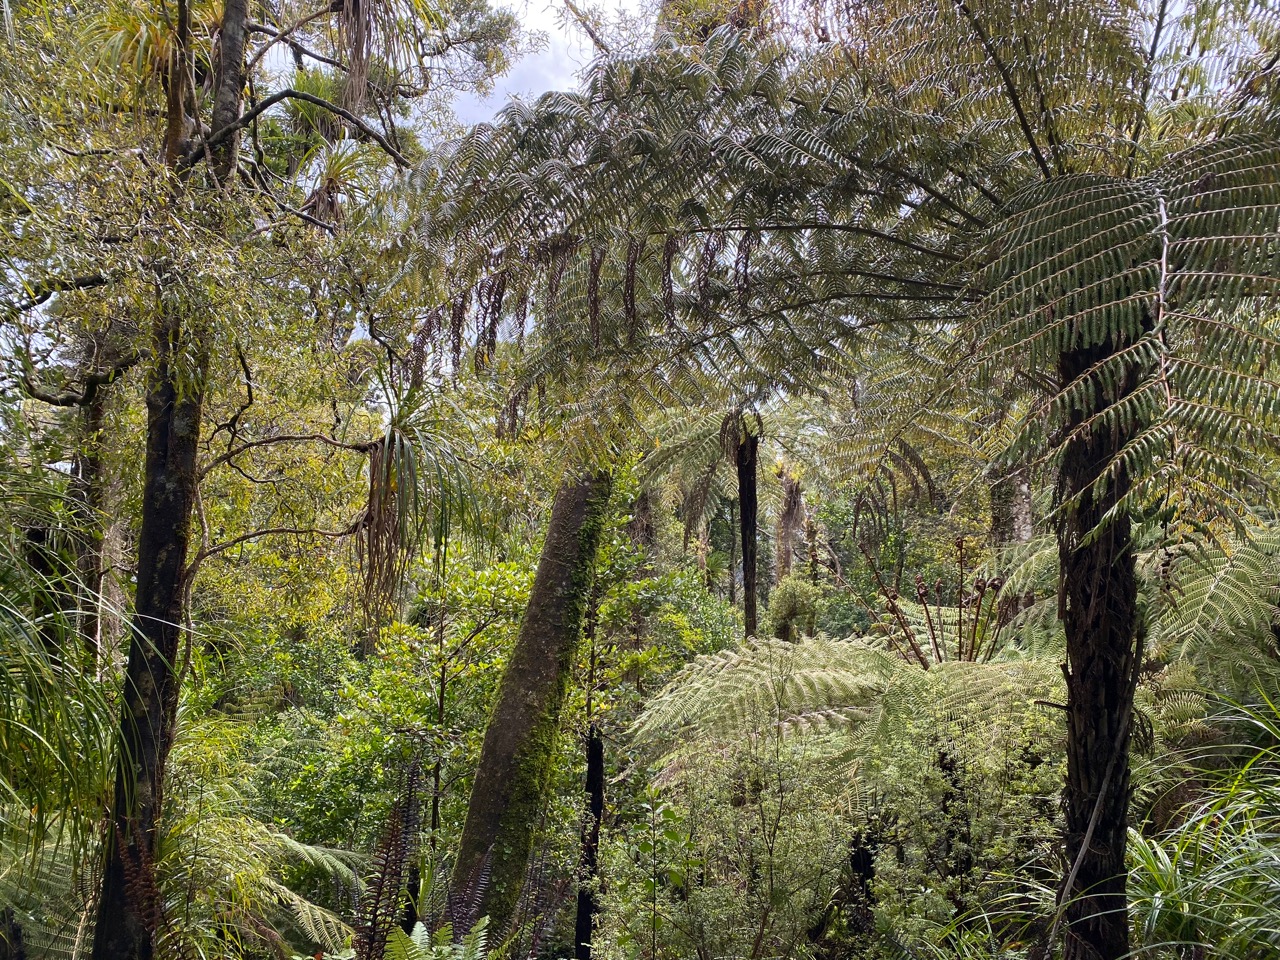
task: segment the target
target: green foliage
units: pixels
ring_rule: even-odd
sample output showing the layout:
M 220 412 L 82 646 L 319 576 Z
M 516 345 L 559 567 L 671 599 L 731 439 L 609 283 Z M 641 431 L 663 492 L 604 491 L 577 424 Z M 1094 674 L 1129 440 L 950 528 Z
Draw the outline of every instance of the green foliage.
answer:
M 776 584 L 770 593 L 770 601 L 762 626 L 764 632 L 784 639 L 814 634 L 822 593 L 821 588 L 801 576 L 791 575 Z
M 507 62 L 515 20 L 470 0 L 441 11 L 417 1 L 337 5 L 328 17 L 289 4 L 254 8 L 252 101 L 297 90 L 246 128 L 236 182 L 211 186 L 199 164 L 178 189 L 156 161 L 178 44 L 168 8 L 126 0 L 99 7 L 6 0 L 0 64 L 0 450 L 0 903 L 15 905 L 30 950 L 53 957 L 84 953 L 98 824 L 107 796 L 123 596 L 82 582 L 90 542 L 112 543 L 115 578 L 127 583 L 140 497 L 141 378 L 154 370 L 153 319 L 172 314 L 200 334 L 179 346 L 179 389 L 205 398 L 179 730 L 157 863 L 167 952 L 219 956 L 344 949 L 361 860 L 380 836 L 405 762 L 420 763 L 431 781 L 421 860 L 448 866 L 484 725 L 525 603 L 549 495 L 569 467 L 614 459 L 624 502 L 647 488 L 647 532 L 608 523 L 564 726 L 603 729 L 609 763 L 601 956 L 1021 955 L 1019 915 L 1048 913 L 1060 773 L 1058 570 L 1045 536 L 996 552 L 987 488 L 1013 470 L 1035 485 L 1037 515 L 1057 520 L 1075 508 L 1048 489 L 1060 449 L 1089 432 L 1130 438 L 1101 469 L 1139 525 L 1148 669 L 1136 693 L 1134 875 L 1143 948 L 1180 957 L 1275 952 L 1275 718 L 1255 713 L 1243 749 L 1218 703 L 1275 687 L 1277 354 L 1275 245 L 1280 194 L 1274 3 L 813 3 L 768 12 L 768 31 L 719 27 L 762 20 L 754 4 L 669 3 L 663 31 L 599 57 L 576 90 L 511 104 L 494 121 L 443 143 L 422 122 L 422 93 L 486 81 Z M 773 588 L 765 631 L 782 639 L 730 646 L 741 625 L 728 602 L 726 427 L 742 409 L 804 478 L 817 562 Z M 554 797 L 520 816 L 539 829 L 523 936 L 547 953 L 578 878 L 581 758 L 571 737 L 537 758 Z M 192 4 L 193 114 L 207 117 L 221 6 Z M 487 956 L 483 925 L 461 940 L 421 924 L 389 942 L 388 957 Z M 98 421 L 15 394 L 77 392 L 123 361 Z M 104 499 L 91 517 L 78 502 L 82 452 L 101 446 Z M 97 664 L 81 634 L 97 601 L 116 609 Z M 793 42 L 809 16 L 839 42 Z M 407 179 L 370 129 L 416 166 Z M 1098 354 L 1080 373 L 1060 362 L 1081 350 Z M 260 69 L 288 49 L 295 70 Z M 764 510 L 778 498 L 764 470 Z
M 603 957 L 681 958 L 696 954 L 758 958 L 793 955 L 803 948 L 807 931 L 836 885 L 847 822 L 839 799 L 815 794 L 811 788 L 810 755 L 802 742 L 763 738 L 703 759 L 698 777 L 642 802 L 609 834 L 605 852 L 608 883 L 604 890 L 606 915 L 597 943 Z
M 1251 709 L 1232 711 L 1232 731 L 1269 744 L 1260 750 L 1246 748 L 1244 762 L 1201 772 L 1210 779 L 1206 793 L 1185 807 L 1180 824 L 1161 835 L 1131 837 L 1136 932 L 1155 955 L 1179 958 L 1198 956 L 1231 958 L 1268 955 L 1280 946 L 1274 922 L 1280 905 L 1277 895 L 1278 860 L 1280 777 L 1277 773 L 1275 743 L 1280 732 L 1275 705 L 1267 699 Z
M 385 956 L 387 960 L 481 960 L 494 955 L 487 948 L 487 918 L 482 918 L 459 942 L 455 942 L 451 925 L 445 924 L 433 933 L 420 923 L 415 924 L 411 932 L 407 934 L 397 928 L 389 942 Z

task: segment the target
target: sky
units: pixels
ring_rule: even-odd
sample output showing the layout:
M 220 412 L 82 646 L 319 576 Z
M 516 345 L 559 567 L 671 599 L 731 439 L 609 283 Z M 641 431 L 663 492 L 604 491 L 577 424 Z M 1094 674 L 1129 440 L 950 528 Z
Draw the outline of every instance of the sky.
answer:
M 528 99 L 550 90 L 573 88 L 579 71 L 593 59 L 595 52 L 590 40 L 577 25 L 564 25 L 562 16 L 563 6 L 556 0 L 517 0 L 509 5 L 520 18 L 528 31 L 542 33 L 544 41 L 539 48 L 525 55 L 497 82 L 490 96 L 481 98 L 469 93 L 460 95 L 454 104 L 458 119 L 467 125 L 490 120 L 512 96 L 519 96 Z M 642 0 L 613 0 L 609 10 L 633 13 L 641 6 Z

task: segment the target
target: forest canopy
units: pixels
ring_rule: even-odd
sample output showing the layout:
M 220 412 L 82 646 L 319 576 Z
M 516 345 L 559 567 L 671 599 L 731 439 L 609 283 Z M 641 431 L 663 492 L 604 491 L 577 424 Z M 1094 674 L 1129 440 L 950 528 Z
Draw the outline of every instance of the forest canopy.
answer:
M 561 26 L 589 40 L 595 57 L 566 88 L 511 100 L 478 124 L 453 114 L 546 39 L 490 0 L 4 0 L 0 42 L 0 958 L 758 960 L 1265 958 L 1280 952 L 1280 258 L 1280 10 L 1272 1 L 886 0 L 878 4 L 669 1 L 626 14 L 565 0 Z

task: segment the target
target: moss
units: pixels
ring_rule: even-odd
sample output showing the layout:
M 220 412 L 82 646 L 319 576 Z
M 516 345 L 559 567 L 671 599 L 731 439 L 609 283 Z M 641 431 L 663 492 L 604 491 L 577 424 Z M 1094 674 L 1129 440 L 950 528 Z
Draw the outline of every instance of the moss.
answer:
M 494 930 L 504 931 L 511 922 L 523 886 L 536 828 L 546 801 L 560 720 L 592 585 L 596 557 L 606 518 L 611 485 L 609 476 L 603 473 L 568 481 L 559 490 L 521 630 L 498 692 L 486 733 L 454 874 L 454 888 L 466 904 L 476 903 L 479 915 L 489 915 Z

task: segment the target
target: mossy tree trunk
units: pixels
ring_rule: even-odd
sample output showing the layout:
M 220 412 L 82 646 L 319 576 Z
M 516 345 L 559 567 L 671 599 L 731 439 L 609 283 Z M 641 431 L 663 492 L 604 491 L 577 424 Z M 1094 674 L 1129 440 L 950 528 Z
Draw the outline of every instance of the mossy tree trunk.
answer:
M 798 477 L 784 465 L 779 465 L 776 470 L 782 489 L 782 503 L 777 517 L 776 530 L 775 585 L 791 575 L 795 554 L 799 543 L 805 516 L 802 484 Z
M 500 935 L 511 922 L 527 871 L 536 825 L 545 804 L 562 707 L 589 602 L 597 552 L 611 492 L 611 476 L 602 472 L 565 480 L 557 492 L 546 537 L 520 631 L 498 691 L 496 703 L 487 726 L 454 871 L 452 899 L 490 918 L 492 929 Z

